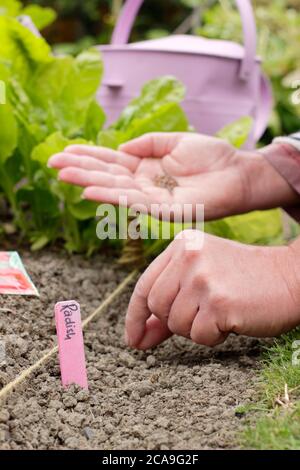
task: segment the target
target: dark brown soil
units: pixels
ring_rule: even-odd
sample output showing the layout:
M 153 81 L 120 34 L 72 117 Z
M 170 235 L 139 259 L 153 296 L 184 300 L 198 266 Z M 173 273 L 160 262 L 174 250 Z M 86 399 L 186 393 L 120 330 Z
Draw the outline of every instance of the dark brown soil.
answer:
M 156 350 L 145 353 L 128 351 L 123 342 L 123 321 L 132 287 L 117 299 L 85 332 L 85 341 L 90 393 L 72 388 L 65 392 L 61 387 L 57 356 L 15 390 L 0 407 L 0 449 L 143 449 L 181 449 L 237 448 L 235 433 L 244 422 L 235 408 L 254 399 L 260 344 L 257 340 L 233 337 L 224 345 L 213 350 L 197 346 L 178 338 L 170 340 Z M 41 299 L 0 296 L 0 340 L 6 344 L 6 365 L 0 366 L 0 388 L 41 357 L 55 342 L 54 305 L 57 301 L 74 299 L 80 302 L 83 317 L 92 312 L 126 275 L 126 271 L 116 264 L 113 259 L 97 256 L 90 260 L 77 256 L 70 257 L 54 252 L 46 252 L 33 255 L 23 251 L 23 260 L 41 294 Z

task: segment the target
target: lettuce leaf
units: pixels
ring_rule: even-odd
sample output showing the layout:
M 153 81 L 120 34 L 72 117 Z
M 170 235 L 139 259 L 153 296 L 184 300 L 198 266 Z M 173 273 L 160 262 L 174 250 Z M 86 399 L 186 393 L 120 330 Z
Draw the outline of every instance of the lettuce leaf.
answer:
M 13 17 L 17 17 L 21 15 L 29 16 L 37 28 L 40 30 L 44 29 L 47 26 L 54 22 L 57 17 L 57 15 L 54 9 L 47 7 L 43 7 L 37 4 L 27 5 L 23 8 L 22 2 L 17 0 L 0 0 L 0 16 Z
M 51 63 L 43 64 L 37 68 L 28 83 L 26 87 L 32 101 L 38 109 L 42 109 L 43 113 L 43 120 L 49 132 L 60 131 L 71 138 L 77 136 L 84 135 L 88 127 L 93 130 L 93 137 L 97 134 L 103 125 L 105 118 L 104 113 L 95 101 L 95 96 L 102 78 L 103 66 L 99 53 L 96 49 L 92 49 L 81 54 L 76 58 L 67 56 L 55 58 Z
M 226 218 L 220 221 L 205 223 L 205 231 L 220 237 L 226 238 L 242 242 L 247 244 L 270 245 L 284 244 L 282 219 L 281 210 L 274 210 L 259 212 L 261 211 L 256 211 L 243 215 Z
M 253 118 L 245 116 L 237 121 L 226 126 L 217 133 L 217 137 L 224 139 L 231 143 L 231 144 L 237 148 L 241 148 L 247 141 L 253 127 Z
M 13 17 L 19 15 L 21 12 L 22 8 L 22 4 L 20 1 L 16 0 L 0 0 L 0 16 L 9 16 Z
M 8 103 L 0 106 L 0 123 L 1 121 L 0 130 L 0 167 L 3 166 L 7 159 L 11 156 L 17 145 L 18 133 L 17 123 L 11 105 Z
M 97 144 L 117 149 L 120 144 L 147 133 L 154 132 L 184 132 L 189 130 L 189 124 L 186 116 L 180 105 L 185 95 L 185 89 L 181 82 L 171 76 L 166 76 L 151 81 L 144 86 L 139 96 L 133 100 L 124 110 L 121 114 L 120 118 L 108 129 L 100 131 L 97 137 Z
M 11 70 L 11 76 L 17 76 L 24 85 L 37 65 L 50 62 L 54 59 L 52 55 L 50 46 L 41 38 L 37 36 L 19 23 L 16 19 L 0 16 L 0 54 L 1 62 L 6 64 Z
M 121 114 L 121 116 L 113 126 L 113 128 L 124 131 L 128 131 L 132 125 L 141 120 L 148 120 L 165 105 L 170 104 L 179 103 L 184 99 L 185 93 L 185 89 L 182 83 L 181 83 L 175 78 L 170 76 L 166 76 L 151 81 L 144 86 L 139 97 L 132 101 Z
M 39 30 L 42 30 L 53 23 L 57 19 L 57 14 L 54 9 L 47 7 L 43 7 L 35 4 L 25 6 L 21 13 L 23 15 L 29 16 L 35 25 Z M 1 6 L 1 0 L 0 3 Z

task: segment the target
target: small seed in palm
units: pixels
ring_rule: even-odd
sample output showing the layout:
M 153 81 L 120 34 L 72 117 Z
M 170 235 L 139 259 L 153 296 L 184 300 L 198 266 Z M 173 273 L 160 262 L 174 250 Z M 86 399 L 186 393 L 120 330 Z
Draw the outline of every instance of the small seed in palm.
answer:
M 154 179 L 155 186 L 165 189 L 167 189 L 171 194 L 173 191 L 178 185 L 177 181 L 172 177 L 169 175 L 165 175 L 167 174 L 163 175 L 156 175 Z

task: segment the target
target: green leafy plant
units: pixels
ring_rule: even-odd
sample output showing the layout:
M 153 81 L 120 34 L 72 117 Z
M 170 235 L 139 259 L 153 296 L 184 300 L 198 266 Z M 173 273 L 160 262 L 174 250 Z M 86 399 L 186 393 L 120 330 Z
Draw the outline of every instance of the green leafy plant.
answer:
M 17 17 L 23 15 L 29 16 L 37 28 L 41 30 L 53 23 L 57 17 L 57 15 L 54 9 L 48 7 L 44 7 L 37 4 L 31 4 L 24 7 L 22 2 L 17 0 L 0 0 L 0 16 Z
M 148 130 L 183 131 L 188 130 L 188 123 L 179 103 L 183 96 L 183 87 L 172 76 L 156 80 L 146 86 L 139 100 L 135 100 L 122 114 L 119 120 L 111 129 L 103 130 L 105 114 L 96 101 L 96 93 L 100 85 L 102 73 L 102 62 L 97 50 L 89 49 L 75 58 L 68 56 L 53 56 L 50 48 L 44 39 L 37 37 L 13 18 L 1 16 L 0 21 L 0 79 L 6 83 L 7 103 L 0 107 L 0 186 L 11 207 L 15 224 L 31 242 L 35 250 L 61 238 L 69 251 L 91 251 L 99 245 L 95 232 L 95 204 L 81 200 L 81 189 L 57 182 L 55 171 L 47 168 L 47 160 L 53 154 L 62 150 L 70 143 L 100 142 L 113 147 Z
M 59 182 L 55 171 L 46 166 L 50 156 L 62 150 L 71 143 L 94 143 L 113 148 L 130 139 L 151 131 L 190 131 L 187 119 L 180 105 L 185 93 L 184 86 L 172 77 L 161 77 L 146 84 L 139 97 L 133 100 L 124 110 L 116 123 L 109 128 L 104 128 L 105 115 L 95 98 L 100 84 L 103 70 L 101 58 L 97 50 L 89 49 L 76 56 L 54 56 L 49 46 L 43 38 L 36 36 L 12 17 L 0 15 L 0 78 L 6 85 L 6 104 L 0 106 L 0 186 L 2 197 L 8 204 L 13 222 L 23 237 L 31 242 L 32 248 L 36 250 L 54 242 L 63 241 L 68 251 L 93 253 L 101 243 L 96 236 L 96 204 L 81 199 L 82 189 Z M 245 218 L 216 222 L 207 226 L 208 231 L 250 242 L 274 239 L 280 232 L 280 220 L 277 212 L 250 215 Z M 251 128 L 251 120 L 246 118 L 222 130 L 220 135 L 238 146 L 244 143 Z

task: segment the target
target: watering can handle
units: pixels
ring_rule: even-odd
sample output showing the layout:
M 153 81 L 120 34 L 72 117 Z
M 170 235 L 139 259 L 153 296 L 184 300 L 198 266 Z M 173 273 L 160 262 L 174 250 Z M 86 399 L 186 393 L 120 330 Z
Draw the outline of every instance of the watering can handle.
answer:
M 235 0 L 241 16 L 244 34 L 245 54 L 240 71 L 240 76 L 242 80 L 247 80 L 251 75 L 256 59 L 257 37 L 256 25 L 254 13 L 252 6 L 251 0 Z M 122 10 L 113 34 L 111 44 L 114 45 L 123 45 L 128 43 L 131 31 L 139 11 L 144 1 L 145 0 L 127 0 Z

